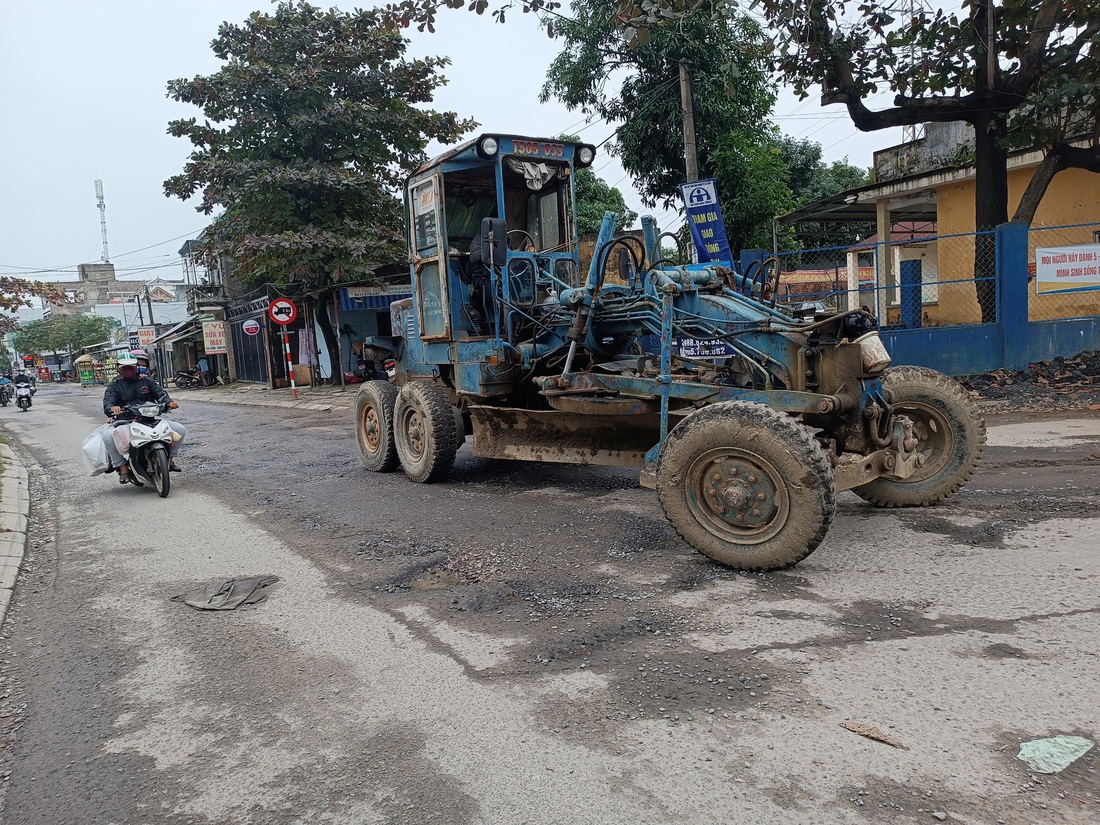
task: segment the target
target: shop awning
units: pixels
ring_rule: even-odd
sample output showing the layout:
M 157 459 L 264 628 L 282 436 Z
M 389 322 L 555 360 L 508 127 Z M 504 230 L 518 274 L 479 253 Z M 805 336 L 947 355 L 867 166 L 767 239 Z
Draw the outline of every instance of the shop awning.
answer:
M 186 337 L 194 332 L 190 327 L 194 327 L 201 316 L 195 315 L 170 328 L 170 329 L 154 338 L 152 342 L 154 344 L 170 339 L 165 343 L 171 343 L 181 338 Z

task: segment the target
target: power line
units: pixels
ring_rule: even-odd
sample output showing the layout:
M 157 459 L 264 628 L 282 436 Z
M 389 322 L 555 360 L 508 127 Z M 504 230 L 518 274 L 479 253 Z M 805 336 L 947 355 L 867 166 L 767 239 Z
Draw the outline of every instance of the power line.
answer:
M 82 261 L 68 266 L 50 267 L 27 267 L 15 265 L 0 264 L 0 268 L 19 271 L 28 275 L 41 274 L 68 274 L 72 270 L 88 262 Z M 147 246 L 115 255 L 114 260 L 120 258 L 158 247 L 184 238 L 193 238 L 203 230 L 198 230 L 187 233 Z

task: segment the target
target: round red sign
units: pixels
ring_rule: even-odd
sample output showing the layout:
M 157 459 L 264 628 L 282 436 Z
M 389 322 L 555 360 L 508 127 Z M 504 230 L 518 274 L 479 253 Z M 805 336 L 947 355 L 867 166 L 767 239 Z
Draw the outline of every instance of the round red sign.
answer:
M 276 324 L 285 325 L 292 323 L 297 318 L 297 309 L 295 304 L 287 298 L 279 298 L 272 301 L 268 310 L 268 315 Z
M 243 332 L 248 335 L 253 336 L 258 334 L 261 328 L 259 322 L 254 319 L 243 321 L 242 328 Z

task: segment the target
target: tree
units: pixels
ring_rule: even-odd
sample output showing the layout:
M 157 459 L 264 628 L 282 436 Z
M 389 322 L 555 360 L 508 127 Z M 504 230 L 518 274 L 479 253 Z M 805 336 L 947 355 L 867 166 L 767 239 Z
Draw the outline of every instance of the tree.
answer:
M 791 191 L 784 183 L 787 176 L 787 168 L 777 147 L 771 140 L 764 141 L 757 135 L 736 129 L 720 137 L 716 143 L 713 160 L 715 167 L 724 223 L 735 256 L 743 248 L 772 249 L 772 226 L 774 217 L 789 211 L 796 205 Z
M 369 278 L 379 266 L 405 258 L 400 190 L 405 176 L 424 160 L 429 141 L 453 142 L 477 124 L 426 108 L 436 88 L 446 81 L 438 72 L 450 62 L 445 58 L 405 59 L 408 41 L 384 23 L 381 11 L 326 12 L 304 2 L 285 0 L 270 15 L 254 11 L 241 26 L 223 22 L 211 47 L 224 66 L 212 75 L 170 81 L 168 89 L 171 99 L 201 107 L 204 117 L 175 120 L 168 125 L 169 134 L 188 139 L 194 147 L 183 172 L 164 182 L 165 195 L 187 199 L 201 192 L 199 211 L 209 215 L 222 208 L 210 227 L 207 254 L 232 258 L 236 277 L 249 284 L 294 282 L 309 304 L 326 307 L 336 282 Z M 335 335 L 329 324 L 321 323 L 331 354 L 337 351 Z
M 592 168 L 576 169 L 575 185 L 576 189 L 578 233 L 583 234 L 593 234 L 599 232 L 605 212 L 613 212 L 616 216 L 616 230 L 628 230 L 639 215 L 629 208 L 620 190 L 610 186 L 596 175 Z
M 100 343 L 107 339 L 112 325 L 112 319 L 103 316 L 83 315 L 53 316 L 43 320 L 29 323 L 14 336 L 14 346 L 19 353 L 40 355 L 48 353 L 57 357 L 61 353 L 73 353 L 85 347 Z
M 575 170 L 575 187 L 578 234 L 595 234 L 599 232 L 605 213 L 609 211 L 616 215 L 616 231 L 629 229 L 638 216 L 636 212 L 628 208 L 620 190 L 611 186 L 597 176 L 594 170 L 588 167 Z M 556 139 L 566 142 L 577 143 L 581 142 L 579 136 L 563 134 Z
M 831 164 L 824 164 L 820 144 L 807 140 L 799 140 L 785 136 L 779 140 L 777 148 L 787 170 L 787 181 L 797 207 L 818 201 L 869 183 L 867 172 L 844 161 L 836 161 Z M 813 249 L 851 245 L 861 240 L 873 231 L 873 224 L 834 224 L 804 223 L 799 226 L 797 237 L 800 248 Z
M 775 99 L 767 74 L 763 34 L 754 21 L 744 16 L 726 17 L 718 0 L 702 0 L 695 14 L 655 28 L 642 38 L 623 23 L 622 11 L 616 6 L 591 0 L 571 0 L 571 19 L 543 16 L 547 29 L 565 45 L 549 69 L 540 99 L 558 98 L 568 107 L 594 114 L 619 125 L 613 150 L 635 180 L 644 204 L 679 205 L 679 186 L 684 180 L 684 144 L 679 86 L 679 63 L 688 60 L 692 75 L 699 169 L 702 177 L 734 177 L 734 170 L 720 168 L 720 162 L 737 154 L 729 145 L 721 152 L 718 145 L 731 131 L 740 133 L 739 145 L 765 142 L 769 133 L 767 118 Z M 735 211 L 733 204 L 740 192 L 719 189 L 724 214 Z M 617 90 L 608 76 L 621 81 Z
M 6 276 L 0 276 L 0 334 L 14 331 L 17 326 L 16 318 L 2 313 L 14 313 L 31 306 L 30 297 L 37 297 L 49 303 L 62 304 L 68 300 L 64 294 L 51 284 Z
M 803 97 L 813 85 L 822 87 L 824 103 L 845 104 L 855 126 L 864 131 L 931 122 L 965 121 L 975 130 L 976 228 L 984 231 L 1008 220 L 1008 153 L 1013 146 L 1035 147 L 1037 140 L 1046 140 L 1052 160 L 1042 167 L 1029 201 L 1036 204 L 1055 170 L 1072 164 L 1100 171 L 1100 149 L 1096 145 L 1096 85 L 1100 55 L 1100 20 L 1094 3 L 1053 0 L 972 0 L 968 16 L 918 6 L 898 17 L 895 4 L 870 0 L 851 10 L 840 0 L 760 0 L 761 8 L 775 30 L 775 65 Z M 978 280 L 975 287 L 984 322 L 996 319 L 996 286 L 992 280 Z M 1084 112 L 1075 125 L 1092 128 L 1092 148 L 1073 146 L 1065 115 Z M 979 234 L 974 276 L 986 273 L 992 261 L 993 236 Z M 893 106 L 875 111 L 864 102 L 884 88 L 894 92 Z M 1018 215 L 1031 220 L 1034 208 Z

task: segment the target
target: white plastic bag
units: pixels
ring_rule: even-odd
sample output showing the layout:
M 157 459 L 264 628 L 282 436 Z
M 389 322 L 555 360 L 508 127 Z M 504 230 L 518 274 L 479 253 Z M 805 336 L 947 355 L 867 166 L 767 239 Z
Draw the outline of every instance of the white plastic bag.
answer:
M 105 423 L 90 434 L 82 443 L 82 454 L 86 467 L 91 475 L 95 476 L 103 473 L 110 467 L 110 463 L 106 446 L 104 442 L 104 437 L 113 426 L 109 423 Z

